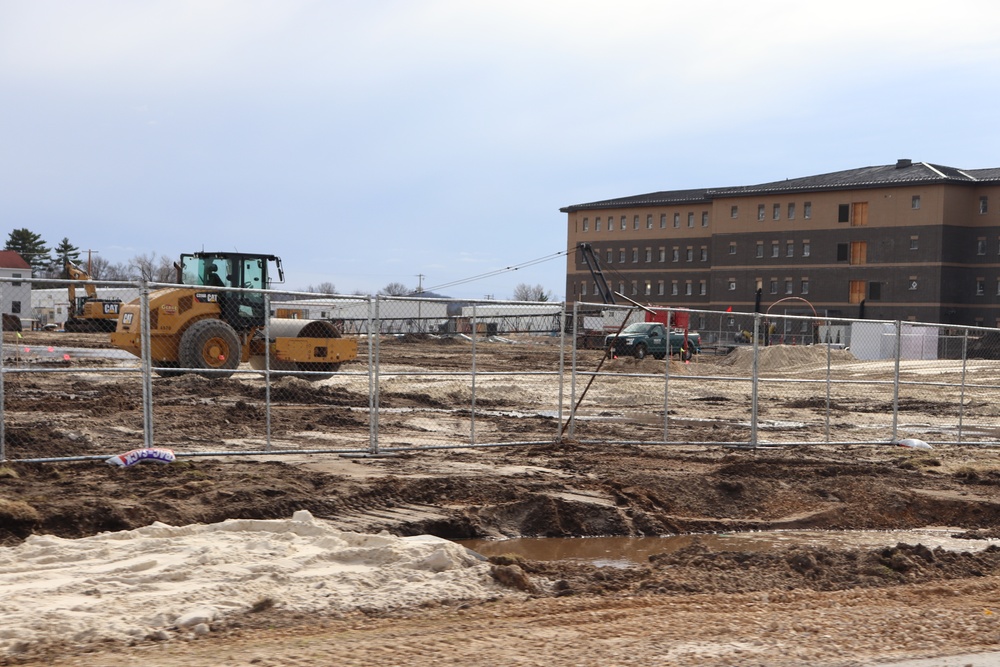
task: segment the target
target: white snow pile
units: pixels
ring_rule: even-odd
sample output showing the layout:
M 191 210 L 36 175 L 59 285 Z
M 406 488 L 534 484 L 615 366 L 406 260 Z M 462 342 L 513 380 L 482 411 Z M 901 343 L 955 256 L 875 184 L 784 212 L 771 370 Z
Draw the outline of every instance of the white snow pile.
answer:
M 298 611 L 345 611 L 359 608 L 388 609 L 447 599 L 484 599 L 504 592 L 490 575 L 490 565 L 460 545 L 432 536 L 405 538 L 338 531 L 302 510 L 288 520 L 229 520 L 215 524 L 175 527 L 160 523 L 133 530 L 105 533 L 80 539 L 67 539 L 51 536 L 30 536 L 20 546 L 0 548 L 0 654 L 15 652 L 32 643 L 54 641 L 87 642 L 108 638 L 128 641 L 150 637 L 166 639 L 176 632 L 208 632 L 212 622 L 268 600 L 278 607 Z

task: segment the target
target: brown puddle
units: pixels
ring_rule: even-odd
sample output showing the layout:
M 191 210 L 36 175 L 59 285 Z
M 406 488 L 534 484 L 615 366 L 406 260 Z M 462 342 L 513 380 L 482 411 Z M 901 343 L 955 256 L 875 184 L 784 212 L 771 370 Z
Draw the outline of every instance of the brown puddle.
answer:
M 900 543 L 921 544 L 931 549 L 939 547 L 952 551 L 979 551 L 998 541 L 959 539 L 951 536 L 964 531 L 959 528 L 930 527 L 915 530 L 897 531 L 828 531 L 798 530 L 646 537 L 525 538 L 515 538 L 504 540 L 456 540 L 462 545 L 484 556 L 515 555 L 531 560 L 546 561 L 568 560 L 586 562 L 605 567 L 629 567 L 647 562 L 650 555 L 674 552 L 697 542 L 714 551 L 770 552 L 795 546 L 825 547 L 833 549 L 870 549 L 895 546 Z

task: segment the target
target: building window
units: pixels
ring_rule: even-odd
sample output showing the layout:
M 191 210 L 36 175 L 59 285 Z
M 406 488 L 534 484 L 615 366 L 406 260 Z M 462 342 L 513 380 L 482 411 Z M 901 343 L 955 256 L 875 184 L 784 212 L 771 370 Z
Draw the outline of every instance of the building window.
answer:
M 624 294 L 625 292 L 625 285 L 624 281 L 620 281 L 619 283 L 618 290 L 619 294 Z
M 920 209 L 921 199 L 920 195 L 913 195 L 911 198 L 911 208 L 915 210 Z
M 601 218 L 596 216 L 595 221 L 595 232 L 600 232 L 601 230 Z M 609 226 L 610 228 L 610 224 L 609 222 Z
M 646 223 L 646 228 L 649 229 L 653 229 L 653 215 L 651 214 L 647 214 Z
M 693 293 L 693 287 L 691 282 L 686 282 L 685 287 L 685 295 L 690 297 Z
M 785 279 L 785 294 L 793 294 L 793 279 Z
M 844 262 L 848 260 L 849 256 L 849 245 L 846 243 L 837 243 L 837 250 L 836 261 L 840 262 Z
M 703 296 L 707 294 L 707 286 L 706 281 L 703 280 L 699 282 L 699 294 Z
M 580 293 L 582 297 L 587 295 L 587 282 L 585 281 L 581 283 Z
M 734 205 L 732 206 L 731 207 L 731 218 L 733 219 L 737 219 L 738 217 L 738 206 Z
M 583 231 L 588 233 L 589 229 L 589 219 L 585 217 L 584 219 L 583 217 Z
M 981 196 L 979 199 L 979 214 L 986 214 L 988 211 L 988 196 Z
M 639 214 L 634 216 L 633 225 L 633 229 L 637 231 L 638 230 L 640 229 L 640 218 Z
M 865 285 L 864 281 L 856 280 L 851 280 L 849 283 L 849 303 L 854 304 L 860 304 L 864 299 L 864 293 Z
M 881 300 L 881 286 L 882 286 L 880 282 L 869 282 L 869 299 L 874 301 Z
M 709 216 L 708 212 L 702 212 L 701 219 L 701 226 L 703 227 L 707 227 L 709 223 Z
M 811 219 L 811 202 L 805 202 L 803 208 L 803 215 L 804 219 Z
M 660 228 L 662 229 L 666 228 L 666 215 L 667 214 L 663 213 L 660 216 Z
M 795 203 L 789 203 L 787 207 L 787 216 L 789 220 L 795 220 Z
M 658 285 L 657 287 L 658 291 L 658 295 L 662 296 L 665 292 L 664 283 L 663 281 L 658 281 Z
M 620 229 L 624 232 L 627 228 L 627 217 L 624 215 L 622 215 L 620 221 Z
M 651 281 L 646 281 L 645 284 L 645 295 L 651 295 L 652 291 L 652 288 Z
M 759 204 L 758 207 L 758 212 L 757 219 L 762 222 L 765 218 L 765 205 L 763 204 Z
M 693 248 L 687 246 L 686 251 L 686 261 L 689 262 L 693 261 Z
M 850 214 L 851 208 L 850 204 L 840 204 L 838 207 L 838 223 L 845 223 L 850 222 Z
M 985 292 L 985 280 L 982 278 L 977 278 L 976 282 L 976 286 L 975 295 L 978 296 L 983 296 Z
M 772 216 L 773 220 L 780 220 L 780 212 L 781 208 L 780 204 L 774 204 L 773 209 Z
M 811 246 L 809 241 L 803 241 L 802 246 L 802 257 L 809 257 L 811 252 Z
M 728 282 L 728 287 L 729 291 L 735 291 L 737 286 L 736 280 L 731 278 Z
M 607 249 L 607 263 L 612 265 L 613 261 L 613 251 L 609 249 L 608 251 Z
M 672 281 L 671 286 L 671 295 L 675 295 L 674 296 L 678 295 L 678 285 L 676 281 Z
M 675 212 L 673 218 L 673 227 L 675 228 L 679 228 L 680 224 L 680 216 L 679 212 Z
M 665 248 L 661 247 L 660 249 L 659 247 L 659 262 L 662 262 L 661 263 L 666 261 L 666 252 Z
M 794 257 L 794 242 L 788 241 L 786 244 L 786 257 Z
M 624 249 L 620 249 L 619 254 L 619 263 L 625 263 L 626 261 L 626 252 Z
M 708 260 L 708 252 L 707 247 L 701 247 L 700 250 L 700 261 L 704 262 Z
M 769 286 L 770 294 L 778 294 L 778 281 L 775 279 L 770 279 Z
M 651 260 L 651 255 L 652 251 L 650 247 L 645 250 L 645 262 L 650 264 Z
M 909 249 L 912 250 L 917 250 L 918 248 L 918 241 L 919 237 L 917 236 L 911 236 L 910 238 L 910 242 Z
M 918 289 L 918 281 L 916 276 L 910 276 L 908 283 L 908 290 L 914 291 Z M 998 283 L 998 289 L 1000 289 L 1000 283 Z
M 776 258 L 780 256 L 779 246 L 778 242 L 772 242 L 772 247 L 771 256 L 772 258 Z
M 631 294 L 632 296 L 636 296 L 638 295 L 638 291 L 637 282 L 632 280 L 631 285 Z
M 687 225 L 690 229 L 694 227 L 694 214 L 693 212 L 689 212 L 687 218 Z
M 756 252 L 755 254 L 756 258 L 763 258 L 764 254 L 764 249 L 763 242 L 756 242 Z
M 729 254 L 734 256 L 737 252 L 737 246 L 735 242 L 731 242 L 729 245 Z
M 674 262 L 678 262 L 679 260 L 679 248 L 677 247 L 673 247 L 672 250 L 672 261 Z
M 18 279 L 22 278 L 22 274 L 20 273 L 12 273 L 12 278 Z M 12 288 L 13 287 L 17 287 L 21 286 L 21 282 L 19 281 L 15 281 L 11 283 Z
M 11 302 L 11 314 L 21 314 L 21 301 L 17 300 Z
M 800 285 L 800 290 L 801 294 L 809 294 L 809 279 L 802 279 Z
M 634 248 L 633 250 L 632 248 L 632 263 L 638 263 L 639 254 L 638 253 L 638 249 Z
M 986 243 L 985 239 L 977 239 L 977 250 L 976 255 L 986 255 Z

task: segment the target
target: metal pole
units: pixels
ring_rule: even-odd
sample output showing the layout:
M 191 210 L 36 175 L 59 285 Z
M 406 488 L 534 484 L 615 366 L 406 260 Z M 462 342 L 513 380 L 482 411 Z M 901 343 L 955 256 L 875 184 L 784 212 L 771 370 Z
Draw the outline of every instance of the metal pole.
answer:
M 5 389 L 4 378 L 6 371 L 4 367 L 3 338 L 3 330 L 0 326 L 0 462 L 6 461 L 6 452 L 5 431 L 6 417 L 4 408 L 5 404 Z M 0 303 L 2 303 L 3 291 L 4 283 L 0 282 Z M 17 336 L 15 336 L 15 344 L 18 345 Z M 19 332 L 14 333 L 19 334 Z
M 471 384 L 470 425 L 470 445 L 475 445 L 476 440 L 475 433 L 475 427 L 476 423 L 475 416 L 476 394 L 476 353 L 477 331 L 477 307 L 475 302 L 472 307 L 472 330 L 471 334 L 472 338 Z
M 961 444 L 963 432 L 964 414 L 964 399 L 966 386 L 967 370 L 967 357 L 968 329 L 964 329 L 962 344 L 962 363 L 961 384 L 959 408 L 958 437 L 958 443 Z
M 381 327 L 379 316 L 380 298 L 377 294 L 374 301 L 374 313 L 373 313 L 371 297 L 369 298 L 368 321 L 369 369 L 370 448 L 371 455 L 379 455 L 379 444 L 378 440 L 379 428 L 379 406 L 380 402 L 379 385 L 379 337 L 375 327 Z
M 829 333 L 827 337 L 826 350 L 827 363 L 826 374 L 826 394 L 825 417 L 825 429 L 826 443 L 830 444 L 831 435 L 830 431 L 831 427 L 831 386 L 832 382 L 831 375 L 831 345 Z
M 559 378 L 557 406 L 557 424 L 561 425 L 563 421 L 563 409 L 565 386 L 565 358 L 566 336 L 566 314 L 567 304 L 564 300 L 560 316 L 560 340 L 559 363 Z M 556 437 L 557 441 L 559 437 L 559 432 L 557 429 Z M 0 384 L 0 391 L 2 391 L 2 384 Z
M 142 280 L 140 286 L 140 318 L 142 385 L 144 447 L 148 448 L 153 447 L 153 414 L 151 344 L 150 335 L 149 288 L 148 281 Z
M 663 409 L 664 413 L 663 424 L 663 441 L 668 442 L 669 402 L 668 398 L 669 394 L 670 364 L 671 359 L 670 348 L 670 340 L 671 322 L 673 318 L 673 311 L 668 308 L 666 323 L 666 344 L 664 360 L 665 361 L 664 382 L 664 394 Z M 684 356 L 682 351 L 682 357 Z
M 265 390 L 265 450 L 270 452 L 272 448 L 271 433 L 272 435 L 271 422 L 272 414 L 271 410 L 272 406 L 271 399 L 271 378 L 270 343 L 271 339 L 270 330 L 270 296 L 265 292 L 264 297 L 264 313 L 265 317 L 264 328 L 264 352 L 265 368 L 264 372 Z
M 752 376 L 751 420 L 750 447 L 757 448 L 758 412 L 758 390 L 759 380 L 758 376 L 759 366 L 759 347 L 758 338 L 760 333 L 761 313 L 754 313 L 753 339 Z
M 574 302 L 573 311 L 572 348 L 571 368 L 570 411 L 567 423 L 568 431 L 562 427 L 562 421 L 560 421 L 560 438 L 564 430 L 570 439 L 574 439 L 575 427 L 577 368 L 579 333 L 579 302 Z
M 896 320 L 895 324 L 896 328 L 895 347 L 895 361 L 893 406 L 892 429 L 891 442 L 896 442 L 898 435 L 899 394 L 900 380 L 901 335 L 901 320 Z

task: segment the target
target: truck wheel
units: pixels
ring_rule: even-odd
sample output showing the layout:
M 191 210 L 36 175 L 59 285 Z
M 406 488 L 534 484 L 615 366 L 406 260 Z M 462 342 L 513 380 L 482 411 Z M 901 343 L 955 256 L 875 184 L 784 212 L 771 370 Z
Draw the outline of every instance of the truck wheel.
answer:
M 689 361 L 692 359 L 693 355 L 692 351 L 689 349 L 681 349 L 681 359 L 684 361 Z
M 634 351 L 634 356 L 637 360 L 641 360 L 645 358 L 647 353 L 647 349 L 645 345 L 640 343 L 641 344 L 636 345 Z
M 179 348 L 179 365 L 184 368 L 203 369 L 216 372 L 206 372 L 197 374 L 210 378 L 227 378 L 233 375 L 232 371 L 238 367 L 241 357 L 241 343 L 234 329 L 228 324 L 220 320 L 206 319 L 193 323 L 182 335 Z

